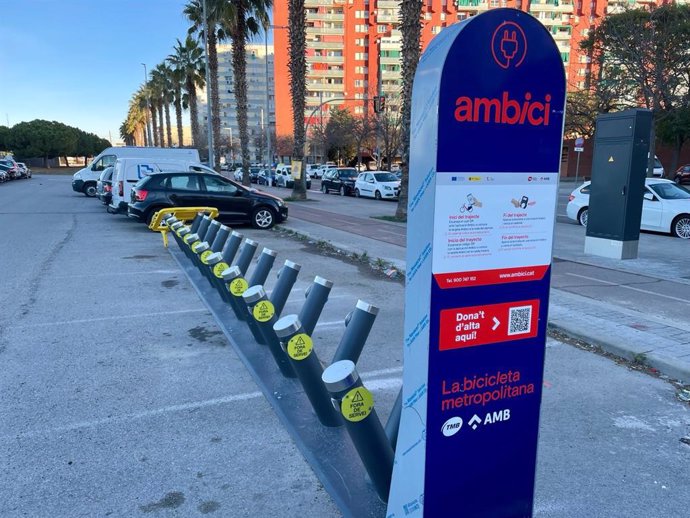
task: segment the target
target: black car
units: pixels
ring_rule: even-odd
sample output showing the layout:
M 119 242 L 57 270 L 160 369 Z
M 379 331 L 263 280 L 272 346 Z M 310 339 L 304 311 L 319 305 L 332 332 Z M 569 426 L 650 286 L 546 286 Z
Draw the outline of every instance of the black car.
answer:
M 354 185 L 359 172 L 354 168 L 339 168 L 335 169 L 331 169 L 324 173 L 321 183 L 321 191 L 327 195 L 331 191 L 335 191 L 339 192 L 341 196 L 350 195 L 354 194 Z
M 169 173 L 165 172 L 153 174 L 142 179 L 132 188 L 128 212 L 130 217 L 150 223 L 156 211 L 169 207 L 201 206 L 216 207 L 219 211 L 219 219 L 232 224 L 241 223 L 249 223 L 256 228 L 267 229 L 288 218 L 288 208 L 280 198 L 242 186 L 236 182 L 216 174 L 192 172 L 183 172 Z
M 272 186 L 276 186 L 275 171 L 273 168 L 272 170 L 264 169 L 259 172 L 257 182 L 259 185 Z

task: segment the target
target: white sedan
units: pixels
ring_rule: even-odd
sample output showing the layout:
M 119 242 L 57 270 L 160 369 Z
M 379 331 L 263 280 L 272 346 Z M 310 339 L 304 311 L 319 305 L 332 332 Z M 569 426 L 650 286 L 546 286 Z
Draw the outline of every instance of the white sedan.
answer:
M 355 182 L 354 191 L 356 197 L 372 197 L 378 200 L 383 199 L 393 199 L 398 197 L 400 189 L 401 182 L 394 174 L 384 171 L 372 171 L 370 172 L 363 172 L 359 174 Z
M 690 192 L 669 180 L 650 178 L 646 178 L 640 229 L 645 230 L 669 233 L 683 239 L 690 239 Z M 575 189 L 570 195 L 566 210 L 568 217 L 583 226 L 587 226 L 590 182 L 586 182 L 581 186 Z

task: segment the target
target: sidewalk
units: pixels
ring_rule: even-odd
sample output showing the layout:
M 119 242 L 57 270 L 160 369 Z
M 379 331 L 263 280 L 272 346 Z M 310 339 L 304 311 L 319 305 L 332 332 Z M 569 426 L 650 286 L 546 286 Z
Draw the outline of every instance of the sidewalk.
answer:
M 550 297 L 549 328 L 597 347 L 616 356 L 642 363 L 666 376 L 690 384 L 690 324 L 648 316 L 621 306 L 552 288 Z M 405 272 L 405 248 L 299 219 L 291 218 L 281 227 L 305 236 L 315 241 L 326 241 L 339 250 L 348 254 L 365 252 L 374 260 L 381 258 L 400 270 Z M 582 254 L 574 253 L 554 258 L 578 262 L 583 260 Z M 611 260 L 605 260 L 607 268 L 613 267 Z M 597 258 L 588 258 L 588 263 L 597 263 Z M 654 269 L 661 272 L 663 264 Z

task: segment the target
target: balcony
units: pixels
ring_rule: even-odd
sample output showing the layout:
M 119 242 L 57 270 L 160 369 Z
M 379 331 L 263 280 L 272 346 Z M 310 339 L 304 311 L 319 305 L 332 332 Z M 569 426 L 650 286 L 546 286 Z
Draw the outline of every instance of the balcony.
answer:
M 329 77 L 340 78 L 344 77 L 344 70 L 310 70 L 307 72 L 307 76 L 316 78 L 325 77 Z
M 399 23 L 400 19 L 398 15 L 378 14 L 376 18 L 377 23 L 389 22 L 390 23 Z
M 399 79 L 401 76 L 401 71 L 399 70 L 393 71 L 387 70 L 383 69 L 385 70 L 381 70 L 381 77 L 385 79 Z
M 332 7 L 333 5 L 333 0 L 305 0 L 305 6 L 306 8 L 311 7 L 318 7 L 323 6 Z
M 342 27 L 337 28 L 315 27 L 307 27 L 306 32 L 308 36 L 313 35 L 340 35 L 340 36 L 344 35 L 344 28 Z
M 342 49 L 345 43 L 341 42 L 327 42 L 308 40 L 306 43 L 307 49 Z
M 307 83 L 306 85 L 307 91 L 312 92 L 324 91 L 331 92 L 344 92 L 345 84 L 338 84 L 316 83 Z
M 382 9 L 393 9 L 398 10 L 400 6 L 399 1 L 400 0 L 378 0 L 377 4 L 377 8 Z
M 559 42 L 560 41 L 570 41 L 571 37 L 570 33 L 566 31 L 560 31 L 556 32 L 552 32 L 552 35 L 555 41 Z
M 381 57 L 379 62 L 383 65 L 399 65 L 401 62 L 402 57 Z
M 461 0 L 457 5 L 457 10 L 460 12 L 482 12 L 488 10 L 489 8 L 488 2 L 481 2 L 477 0 Z
M 532 2 L 530 5 L 530 12 L 545 12 L 568 13 L 573 13 L 573 5 L 570 3 L 538 3 Z
M 322 56 L 315 55 L 311 56 L 307 56 L 305 60 L 309 63 L 319 63 L 336 64 L 340 64 L 344 63 L 344 56 Z
M 307 21 L 344 21 L 344 14 L 340 13 L 341 14 L 314 13 L 311 13 L 307 12 Z

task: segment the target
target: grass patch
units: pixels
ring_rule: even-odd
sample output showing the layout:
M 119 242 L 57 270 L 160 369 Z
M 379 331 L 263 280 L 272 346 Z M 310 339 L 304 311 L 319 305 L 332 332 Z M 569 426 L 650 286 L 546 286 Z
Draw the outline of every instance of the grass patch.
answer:
M 309 199 L 311 198 L 301 199 L 290 196 L 282 198 L 284 200 L 282 201 L 291 202 L 316 202 L 319 200 Z
M 387 216 L 371 216 L 372 219 L 377 219 L 391 222 L 402 223 L 406 223 L 408 219 L 404 218 L 398 218 L 395 216 L 389 216 L 385 215 Z

